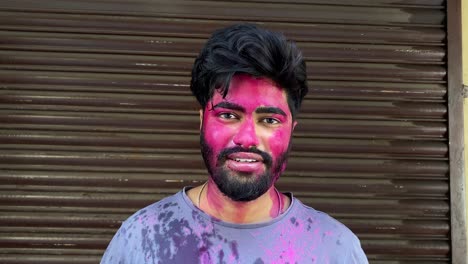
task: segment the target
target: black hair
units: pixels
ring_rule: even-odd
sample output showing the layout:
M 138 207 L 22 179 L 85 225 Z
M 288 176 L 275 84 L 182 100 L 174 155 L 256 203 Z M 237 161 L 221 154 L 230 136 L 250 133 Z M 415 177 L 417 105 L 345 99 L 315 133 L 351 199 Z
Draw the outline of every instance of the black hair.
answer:
M 292 41 L 288 41 L 283 34 L 266 30 L 253 24 L 237 24 L 215 31 L 205 45 L 196 59 L 192 71 L 191 90 L 203 109 L 213 96 L 216 88 L 222 93 L 223 98 L 227 95 L 232 77 L 236 74 L 247 74 L 257 77 L 265 77 L 270 79 L 286 91 L 290 110 L 294 117 L 300 108 L 303 99 L 308 91 L 306 69 L 306 65 L 301 52 Z

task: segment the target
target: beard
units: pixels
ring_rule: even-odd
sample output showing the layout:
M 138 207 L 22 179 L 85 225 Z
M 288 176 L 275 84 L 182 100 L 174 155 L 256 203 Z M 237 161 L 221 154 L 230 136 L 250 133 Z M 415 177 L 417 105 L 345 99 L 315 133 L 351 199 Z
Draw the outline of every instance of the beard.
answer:
M 278 156 L 278 158 L 274 163 L 271 155 L 263 151 L 253 148 L 246 149 L 239 146 L 230 148 L 226 148 L 221 151 L 215 159 L 213 150 L 206 141 L 203 128 L 200 135 L 201 152 L 207 169 L 212 179 L 222 193 L 234 201 L 251 201 L 256 199 L 268 191 L 278 178 L 284 168 L 291 145 L 289 141 L 287 150 Z M 259 175 L 252 175 L 251 173 L 235 172 L 226 168 L 225 163 L 229 155 L 238 152 L 256 153 L 262 157 L 265 168 L 264 173 Z M 211 161 L 216 161 L 213 166 Z

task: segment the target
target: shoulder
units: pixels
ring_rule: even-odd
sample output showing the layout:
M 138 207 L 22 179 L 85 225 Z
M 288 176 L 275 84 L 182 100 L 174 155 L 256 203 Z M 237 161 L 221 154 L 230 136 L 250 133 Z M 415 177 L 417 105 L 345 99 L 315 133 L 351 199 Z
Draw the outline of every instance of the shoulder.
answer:
M 349 261 L 345 263 L 367 263 L 367 259 L 362 249 L 358 237 L 345 225 L 329 215 L 304 204 L 294 197 L 295 209 L 294 211 L 299 218 L 305 219 L 315 234 L 321 236 L 321 242 L 329 248 L 336 248 L 337 250 L 335 254 L 340 254 L 342 258 Z
M 123 222 L 121 226 L 115 234 L 108 246 L 101 261 L 101 264 L 126 263 L 146 263 L 146 259 L 155 245 L 154 237 L 156 236 L 155 230 L 158 230 L 158 226 L 172 218 L 180 215 L 180 207 L 183 200 L 181 191 L 176 194 L 163 199 L 137 211 Z
M 339 221 L 326 213 L 322 212 L 304 204 L 294 197 L 294 207 L 291 215 L 298 219 L 302 219 L 308 226 L 312 230 L 322 233 L 322 236 L 325 237 L 336 238 L 336 243 L 339 244 L 349 245 L 359 243 L 359 239 L 357 237 L 349 228 Z M 296 221 L 295 219 L 291 219 L 291 221 Z
M 147 206 L 139 210 L 129 217 L 122 223 L 122 227 L 140 226 L 141 227 L 157 222 L 162 221 L 172 216 L 180 209 L 182 197 L 182 193 L 178 191 L 178 193 L 167 197 L 161 200 Z
M 350 229 L 340 222 L 326 213 L 322 212 L 302 203 L 301 201 L 296 198 L 293 198 L 294 208 L 294 214 L 299 216 L 303 219 L 307 219 L 308 222 L 319 225 L 320 227 L 332 230 L 340 230 L 347 233 L 352 233 Z

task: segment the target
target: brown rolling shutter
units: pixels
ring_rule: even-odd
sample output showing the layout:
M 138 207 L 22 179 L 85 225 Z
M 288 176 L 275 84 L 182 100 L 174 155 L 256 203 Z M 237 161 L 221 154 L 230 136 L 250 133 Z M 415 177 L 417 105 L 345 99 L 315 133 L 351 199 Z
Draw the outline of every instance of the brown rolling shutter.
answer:
M 445 2 L 441 0 L 355 0 L 237 1 L 187 1 L 47 0 L 37 1 L 0 1 L 0 263 L 48 264 L 53 263 L 98 263 L 104 250 L 120 223 L 136 210 L 175 192 L 188 185 L 198 185 L 207 178 L 198 146 L 198 106 L 189 91 L 190 70 L 195 56 L 212 30 L 240 21 L 254 22 L 279 31 L 297 41 L 308 61 L 310 92 L 305 101 L 300 116 L 288 169 L 279 184 L 280 190 L 291 191 L 304 202 L 337 218 L 357 233 L 371 263 L 448 263 L 452 262 L 448 131 L 446 20 Z

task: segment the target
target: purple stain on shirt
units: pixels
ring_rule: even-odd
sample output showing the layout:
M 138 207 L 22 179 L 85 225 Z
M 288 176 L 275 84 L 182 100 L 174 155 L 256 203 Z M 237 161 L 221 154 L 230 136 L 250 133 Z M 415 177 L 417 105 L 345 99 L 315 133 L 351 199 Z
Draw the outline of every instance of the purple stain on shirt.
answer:
M 154 261 L 156 256 L 154 251 L 152 250 L 153 246 L 153 240 L 149 237 L 149 233 L 148 228 L 143 228 L 141 231 L 141 235 L 142 239 L 141 244 L 142 242 L 141 248 L 142 246 L 143 253 L 146 257 L 147 259 L 150 258 Z
M 254 263 L 255 264 L 265 264 L 263 260 L 261 258 L 257 258 Z
M 240 259 L 239 258 L 238 251 L 238 246 L 236 241 L 232 241 L 230 244 L 230 247 L 233 255 L 236 260 Z
M 221 249 L 218 253 L 218 263 L 222 264 L 225 263 L 224 258 L 224 251 L 222 250 Z
M 174 212 L 172 211 L 166 211 L 162 213 L 161 213 L 158 218 L 158 220 L 162 222 L 166 222 L 170 220 L 170 219 L 174 214 Z
M 192 259 L 198 259 L 203 252 L 199 252 L 198 246 L 200 243 L 200 238 L 196 236 L 191 232 L 192 228 L 187 220 L 173 220 L 168 223 L 163 223 L 160 225 L 155 225 L 154 228 L 155 232 L 153 237 L 154 241 L 158 241 L 157 253 L 162 264 L 163 263 L 183 263 L 183 260 Z M 187 229 L 190 232 L 185 233 Z
M 290 219 L 291 223 L 294 224 L 296 223 L 296 219 L 297 218 L 293 217 L 291 218 Z

